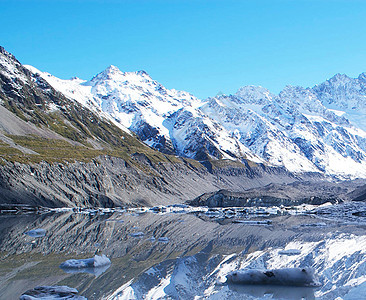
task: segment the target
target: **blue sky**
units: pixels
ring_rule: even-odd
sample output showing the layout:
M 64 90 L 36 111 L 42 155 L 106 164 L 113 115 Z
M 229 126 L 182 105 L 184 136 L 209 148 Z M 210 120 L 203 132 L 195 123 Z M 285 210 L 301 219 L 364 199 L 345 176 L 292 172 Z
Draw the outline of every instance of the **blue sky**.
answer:
M 337 73 L 345 73 L 353 78 L 366 70 L 366 1 L 348 0 L 258 0 L 254 1 L 182 0 L 159 1 L 151 0 L 141 1 L 93 0 L 0 0 L 0 44 L 13 54 L 24 64 L 29 64 L 64 79 L 76 76 L 88 80 L 112 64 L 124 71 L 146 70 L 153 78 L 167 87 L 188 91 L 201 98 L 215 95 L 220 91 L 227 94 L 235 93 L 238 88 L 245 85 L 262 85 L 277 94 L 286 84 L 312 86 L 325 80 Z

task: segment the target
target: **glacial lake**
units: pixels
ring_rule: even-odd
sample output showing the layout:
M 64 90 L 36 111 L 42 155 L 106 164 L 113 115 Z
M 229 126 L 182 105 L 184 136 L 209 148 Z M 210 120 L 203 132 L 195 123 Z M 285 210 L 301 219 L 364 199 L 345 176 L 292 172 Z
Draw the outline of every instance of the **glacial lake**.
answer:
M 339 299 L 366 299 L 366 206 L 362 203 L 350 203 L 336 206 L 287 208 L 263 208 L 211 209 L 180 206 L 152 209 L 108 209 L 72 211 L 68 210 L 52 211 L 40 214 L 0 214 L 0 299 L 18 299 L 25 292 L 39 286 L 66 286 L 78 289 L 78 295 L 91 299 Z M 321 284 L 317 287 L 235 285 L 226 283 L 226 275 L 231 271 L 242 269 L 279 269 L 288 267 L 313 268 Z M 95 255 L 105 255 L 112 263 L 102 267 L 71 270 L 59 268 L 66 260 L 91 258 Z

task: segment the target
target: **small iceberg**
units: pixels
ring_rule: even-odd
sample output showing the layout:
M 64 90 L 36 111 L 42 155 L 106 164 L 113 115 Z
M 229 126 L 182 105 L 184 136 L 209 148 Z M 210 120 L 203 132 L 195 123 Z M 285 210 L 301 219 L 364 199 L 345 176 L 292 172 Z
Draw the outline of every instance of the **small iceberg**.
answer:
M 253 269 L 248 269 L 233 271 L 227 274 L 227 282 L 232 283 L 250 285 L 278 285 L 289 286 L 312 287 L 319 286 L 319 283 L 314 276 L 313 270 L 309 268 L 284 268 L 282 269 L 263 270 Z
M 158 237 L 158 242 L 167 243 L 169 242 L 169 238 L 167 237 L 160 237 L 159 239 Z
M 46 231 L 45 229 L 37 228 L 39 229 L 34 229 L 26 232 L 23 234 L 25 234 L 31 237 L 35 238 L 42 237 L 46 235 Z
M 327 224 L 323 222 L 317 222 L 319 223 L 314 223 L 302 224 L 299 226 L 304 227 L 323 227 L 327 226 Z
M 137 232 L 133 233 L 130 233 L 130 236 L 133 237 L 140 238 L 138 237 L 143 237 L 144 235 L 144 233 L 142 232 Z
M 71 259 L 64 262 L 60 265 L 60 268 L 64 270 L 67 273 L 89 273 L 93 274 L 98 277 L 99 275 L 103 273 L 110 267 L 111 263 L 110 259 L 105 256 L 106 255 L 98 256 L 100 255 L 96 255 L 92 258 L 82 259 Z
M 27 291 L 20 296 L 20 300 L 33 300 L 37 299 L 50 300 L 50 299 L 55 300 L 67 299 L 74 300 L 88 300 L 85 297 L 77 295 L 78 291 L 74 288 L 71 288 L 67 286 L 38 286 L 33 289 Z

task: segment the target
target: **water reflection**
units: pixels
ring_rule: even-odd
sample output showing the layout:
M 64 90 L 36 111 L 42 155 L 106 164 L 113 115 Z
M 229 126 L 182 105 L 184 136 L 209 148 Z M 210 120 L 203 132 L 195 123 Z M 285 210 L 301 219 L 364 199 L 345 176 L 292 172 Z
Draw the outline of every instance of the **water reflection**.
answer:
M 321 220 L 311 215 L 267 215 L 247 217 L 240 222 L 237 216 L 228 218 L 219 211 L 215 211 L 215 218 L 203 211 L 190 212 L 184 207 L 179 207 L 179 213 L 155 208 L 155 213 L 144 210 L 134 211 L 95 211 L 88 213 L 63 212 L 38 215 L 0 216 L 0 295 L 6 299 L 17 299 L 25 291 L 40 285 L 65 285 L 77 289 L 81 295 L 91 299 L 156 299 L 164 297 L 175 299 L 241 299 L 266 298 L 281 299 L 290 294 L 290 299 L 324 299 L 342 297 L 361 285 L 366 268 L 366 241 L 364 224 L 345 224 L 337 220 Z M 228 272 L 243 268 L 280 268 L 285 267 L 313 267 L 322 279 L 323 285 L 320 289 L 282 287 L 225 285 L 225 277 Z M 92 268 L 80 270 L 60 269 L 60 264 L 69 259 L 85 259 L 103 252 L 113 263 L 101 269 Z M 39 238 L 31 237 L 22 233 L 42 228 L 47 234 Z M 292 250 L 297 249 L 296 255 L 287 255 Z M 319 224 L 323 226 L 301 226 L 305 224 Z
M 76 268 L 75 268 L 60 266 L 60 267 L 64 272 L 72 274 L 79 273 L 88 273 L 93 275 L 96 277 L 100 276 L 102 274 L 111 267 L 109 266 L 111 265 L 103 265 L 105 266 L 95 267 Z
M 250 296 L 254 297 L 258 299 L 266 297 L 271 296 L 271 299 L 283 299 L 300 300 L 304 299 L 308 300 L 315 299 L 314 290 L 316 289 L 309 287 L 292 287 L 260 285 L 247 285 L 229 284 L 228 287 L 230 290 L 242 296 Z

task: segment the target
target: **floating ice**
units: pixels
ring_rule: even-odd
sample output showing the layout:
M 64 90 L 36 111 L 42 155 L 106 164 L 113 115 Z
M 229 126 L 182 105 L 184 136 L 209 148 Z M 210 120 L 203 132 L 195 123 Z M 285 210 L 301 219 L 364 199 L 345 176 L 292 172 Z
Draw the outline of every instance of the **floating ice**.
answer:
M 87 298 L 80 296 L 77 295 L 78 291 L 74 288 L 71 288 L 67 286 L 38 286 L 34 288 L 34 289 L 26 291 L 20 298 L 20 300 L 33 300 L 37 299 L 50 300 L 59 300 L 63 299 L 80 300 L 87 300 Z
M 111 263 L 111 261 L 104 255 L 100 256 L 96 255 L 92 258 L 82 259 L 71 259 L 64 262 L 60 265 L 60 268 L 67 270 L 72 272 L 72 270 L 84 269 L 92 269 L 96 268 L 109 267 Z M 95 275 L 95 272 L 89 272 L 90 273 L 94 273 Z M 85 271 L 87 272 L 89 271 L 87 270 Z
M 97 277 L 104 273 L 110 267 L 110 263 L 106 265 L 97 267 L 86 267 L 80 268 L 62 267 L 60 266 L 61 269 L 66 273 L 87 273 L 92 274 Z
M 229 284 L 228 289 L 242 296 L 243 299 L 247 299 L 247 295 L 255 298 L 253 299 L 287 299 L 296 300 L 311 299 L 315 299 L 314 292 L 314 288 L 308 287 L 299 287 L 267 285 L 247 285 Z
M 161 242 L 165 243 L 169 242 L 169 241 L 168 237 L 160 237 L 159 239 L 158 237 L 158 242 Z
M 323 222 L 319 222 L 317 223 L 311 223 L 305 224 L 301 224 L 301 227 L 322 227 L 327 226 L 327 224 Z
M 227 274 L 227 281 L 233 283 L 245 284 L 252 285 L 273 285 L 296 286 L 318 286 L 319 284 L 314 277 L 314 273 L 312 269 L 308 268 L 285 268 L 281 269 L 264 270 L 252 269 L 248 269 L 233 271 Z
M 144 235 L 144 233 L 142 232 L 137 232 L 133 233 L 130 233 L 130 236 L 133 237 L 143 237 Z
M 236 223 L 251 225 L 271 225 L 272 223 L 272 221 L 270 220 L 234 220 L 231 222 Z
M 25 234 L 31 237 L 36 238 L 45 236 L 46 232 L 46 230 L 39 228 L 38 229 L 34 229 L 27 232 L 25 232 Z

